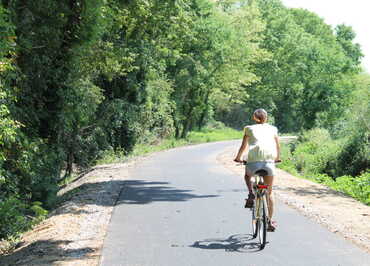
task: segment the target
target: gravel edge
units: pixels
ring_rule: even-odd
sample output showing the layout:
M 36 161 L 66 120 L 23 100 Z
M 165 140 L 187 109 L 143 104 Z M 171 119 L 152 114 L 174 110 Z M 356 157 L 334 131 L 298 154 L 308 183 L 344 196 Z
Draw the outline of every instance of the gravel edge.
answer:
M 136 158 L 127 163 L 118 164 L 100 165 L 93 168 L 88 173 L 59 191 L 58 196 L 62 196 L 66 197 L 65 201 L 56 209 L 50 213 L 48 218 L 23 235 L 21 241 L 11 253 L 0 258 L 0 265 L 78 265 L 95 266 L 100 264 L 101 252 L 113 209 L 116 202 L 122 189 L 124 182 L 128 177 L 128 170 L 135 165 L 136 160 L 140 158 Z

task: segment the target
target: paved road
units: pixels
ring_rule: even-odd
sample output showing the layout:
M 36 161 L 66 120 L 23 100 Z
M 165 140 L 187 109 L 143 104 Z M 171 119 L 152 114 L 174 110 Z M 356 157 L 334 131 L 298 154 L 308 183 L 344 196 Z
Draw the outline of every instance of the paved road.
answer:
M 276 218 L 279 224 L 277 232 L 268 234 L 269 243 L 263 251 L 259 251 L 256 241 L 250 238 L 250 211 L 243 209 L 245 194 L 243 179 L 230 172 L 217 163 L 216 156 L 229 145 L 238 146 L 238 142 L 221 142 L 182 148 L 159 153 L 138 164 L 130 173 L 130 180 L 126 181 L 114 211 L 104 245 L 101 265 L 154 266 L 212 265 L 243 266 L 307 265 L 311 266 L 370 265 L 370 255 L 304 217 L 294 210 L 278 202 Z

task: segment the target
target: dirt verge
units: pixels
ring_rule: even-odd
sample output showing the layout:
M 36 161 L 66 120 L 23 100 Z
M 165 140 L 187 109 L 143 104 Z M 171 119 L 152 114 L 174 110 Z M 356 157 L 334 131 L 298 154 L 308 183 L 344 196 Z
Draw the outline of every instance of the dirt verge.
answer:
M 30 231 L 23 235 L 21 241 L 17 246 L 10 254 L 4 255 L 0 258 L 0 265 L 66 265 L 70 266 L 75 265 L 94 266 L 99 264 L 101 250 L 107 228 L 115 202 L 118 197 L 125 179 L 128 177 L 128 169 L 133 166 L 134 162 L 121 164 L 102 165 L 93 168 L 90 172 L 61 190 L 58 194 L 59 197 L 64 197 L 64 203 L 51 213 L 47 219 Z

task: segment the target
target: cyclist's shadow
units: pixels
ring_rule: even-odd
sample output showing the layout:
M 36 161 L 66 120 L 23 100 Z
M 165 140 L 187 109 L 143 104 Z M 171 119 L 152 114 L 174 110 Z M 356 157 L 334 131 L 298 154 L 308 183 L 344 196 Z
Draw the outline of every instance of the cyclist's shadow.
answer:
M 260 251 L 260 244 L 258 243 L 258 239 L 253 239 L 253 236 L 250 234 L 236 234 L 238 235 L 233 235 L 225 239 L 223 238 L 216 238 L 197 241 L 189 247 L 204 249 L 217 249 L 224 250 L 228 252 L 242 252 L 249 253 L 256 252 Z

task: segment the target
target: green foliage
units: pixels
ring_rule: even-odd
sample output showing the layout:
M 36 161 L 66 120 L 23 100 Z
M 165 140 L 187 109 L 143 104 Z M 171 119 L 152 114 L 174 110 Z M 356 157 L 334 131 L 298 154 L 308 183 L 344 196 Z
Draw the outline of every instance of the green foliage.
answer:
M 13 235 L 17 235 L 18 233 L 23 231 L 29 227 L 29 222 L 27 218 L 26 218 L 24 214 L 26 211 L 27 205 L 23 203 L 14 197 L 11 197 L 4 200 L 0 201 L 0 239 Z
M 363 171 L 369 169 L 370 163 L 370 131 L 359 131 L 350 136 L 341 148 L 338 158 L 336 173 L 338 175 L 345 174 L 349 174 L 355 176 L 359 174 Z
M 255 61 L 253 74 L 258 77 L 257 82 L 242 87 L 250 97 L 245 99 L 240 92 L 241 100 L 237 109 L 244 113 L 244 119 L 248 119 L 253 110 L 262 107 L 269 110 L 281 132 L 299 131 L 303 129 L 309 129 L 317 125 L 319 121 L 326 124 L 333 124 L 333 121 L 340 118 L 347 106 L 346 102 L 341 99 L 348 98 L 352 84 L 347 81 L 352 75 L 358 71 L 359 61 L 350 59 L 342 44 L 337 37 L 336 33 L 316 15 L 306 10 L 285 8 L 280 1 L 271 1 L 260 0 L 252 2 L 257 3 L 262 18 L 266 25 L 261 32 L 263 39 L 259 43 L 259 47 L 267 51 L 263 60 Z M 228 112 L 223 112 L 217 116 L 227 124 L 231 119 Z M 351 40 L 347 40 L 352 46 L 357 47 Z
M 333 189 L 344 193 L 370 206 L 370 172 L 364 172 L 358 176 L 355 177 L 348 175 L 339 176 L 335 178 L 327 174 L 323 173 L 322 167 L 319 163 L 315 164 L 313 160 L 314 159 L 322 159 L 322 155 L 317 155 L 317 157 L 313 158 L 312 151 L 312 147 L 307 149 L 310 153 L 307 153 L 307 161 L 313 162 L 315 165 L 311 166 L 304 164 L 305 168 L 303 168 L 299 171 L 297 168 L 299 162 L 295 156 L 291 152 L 291 148 L 286 145 L 282 145 L 282 156 L 283 162 L 278 166 L 281 168 L 291 173 L 296 176 L 304 177 L 318 183 L 323 184 Z M 297 146 L 299 147 L 308 146 L 300 144 Z M 303 149 L 300 150 L 300 155 L 302 155 Z M 321 172 L 317 171 L 321 169 Z
M 325 173 L 333 177 L 344 175 L 350 175 L 355 176 L 368 169 L 370 160 L 369 152 L 368 131 L 360 131 L 354 132 L 349 136 L 336 139 L 332 138 L 326 129 L 315 128 L 311 130 L 304 132 L 295 146 L 291 148 L 292 151 L 290 155 L 291 161 L 299 172 L 305 175 L 310 174 L 316 174 Z
M 370 172 L 368 172 L 360 175 L 354 178 L 355 177 L 349 176 L 343 176 L 336 178 L 332 185 L 334 189 L 345 193 L 363 202 L 368 205 L 370 205 Z
M 27 215 L 42 218 L 45 214 L 40 204 L 32 204 L 38 201 L 49 208 L 54 205 L 61 171 L 64 164 L 69 168 L 74 161 L 69 157 L 75 157 L 80 144 L 77 140 L 81 139 L 80 129 L 89 126 L 100 99 L 99 88 L 95 89 L 82 65 L 84 50 L 90 47 L 91 41 L 98 36 L 99 28 L 94 26 L 99 17 L 99 1 L 77 1 L 71 4 L 65 1 L 41 1 L 25 3 L 18 1 L 3 1 L 6 8 L 0 7 L 0 27 L 6 37 L 1 39 L 0 63 L 1 117 L 1 125 L 4 125 L 4 131 L 0 130 L 2 150 L 1 156 L 0 203 L 7 205 L 9 200 L 23 203 L 16 206 L 14 216 L 18 224 L 1 237 L 10 236 L 27 227 L 27 222 L 35 219 L 23 218 Z M 6 214 L 0 213 L 0 220 L 6 220 Z
M 356 78 L 356 86 L 357 88 L 350 99 L 350 104 L 344 116 L 336 122 L 336 125 L 333 130 L 338 137 L 345 140 L 341 149 L 338 159 L 337 165 L 334 166 L 336 175 L 350 175 L 355 176 L 368 169 L 370 164 L 370 124 L 369 120 L 370 114 L 370 76 L 363 74 Z
M 295 148 L 293 153 L 294 157 L 294 162 L 296 169 L 304 174 L 319 173 L 325 172 L 328 164 L 336 160 L 341 147 L 340 142 L 332 140 L 332 139 L 328 131 L 324 129 L 320 129 L 316 128 L 311 130 L 304 133 L 300 140 L 300 142 Z
M 14 46 L 15 44 L 14 29 L 13 25 L 9 21 L 9 16 L 7 10 L 3 8 L 0 3 L 0 25 L 2 39 L 0 37 L 0 148 L 0 187 L 5 182 L 4 173 L 2 166 L 6 160 L 7 155 L 11 152 L 11 146 L 16 140 L 18 124 L 10 115 L 9 107 L 14 101 L 8 90 L 10 79 L 13 73 L 14 67 L 13 61 L 14 59 Z M 1 196 L 1 189 L 0 194 Z
M 297 171 L 293 155 L 292 154 L 291 150 L 293 150 L 294 146 L 294 144 L 282 144 L 281 147 L 281 154 L 282 162 L 278 165 L 279 167 L 280 168 L 285 170 L 291 173 L 296 176 L 299 175 L 298 171 Z
M 352 27 L 342 24 L 340 25 L 339 25 L 335 28 L 336 32 L 336 39 L 342 47 L 347 57 L 346 58 L 347 62 L 347 66 L 349 70 L 357 70 L 353 67 L 358 67 L 361 62 L 361 58 L 363 57 L 359 44 L 353 44 L 353 40 L 355 39 L 356 35 L 357 34 L 353 31 Z
M 230 128 L 224 127 L 222 124 L 218 123 L 213 123 L 215 124 L 210 124 L 206 127 L 205 127 L 200 131 L 193 131 L 188 134 L 187 138 L 186 138 L 188 142 L 193 143 L 199 143 L 210 142 L 226 140 L 237 139 L 241 139 L 243 134 L 242 131 L 238 131 Z
M 316 182 L 321 183 L 333 189 L 344 193 L 370 206 L 370 172 L 366 172 L 356 177 L 348 176 L 341 176 L 334 179 L 329 176 L 324 174 L 310 175 L 307 176 L 308 178 L 313 180 Z
M 45 218 L 48 213 L 42 206 L 42 202 L 33 202 L 31 206 L 12 196 L 4 200 L 0 201 L 0 240 L 10 236 L 16 237 L 17 236 L 24 231 L 30 228 L 31 226 Z
M 185 137 L 188 131 L 205 125 L 213 112 L 212 107 L 216 109 L 229 107 L 220 105 L 221 101 L 237 102 L 249 95 L 239 88 L 243 85 L 248 85 L 256 81 L 257 77 L 252 72 L 251 66 L 254 61 L 263 60 L 263 51 L 255 44 L 260 38 L 260 32 L 263 28 L 263 23 L 259 17 L 259 12 L 253 3 L 242 1 L 240 9 L 228 8 L 220 9 L 209 5 L 206 14 L 196 18 L 192 38 L 186 41 L 184 51 L 186 55 L 179 60 L 172 74 L 175 88 L 173 98 L 176 104 L 176 110 L 180 111 L 175 117 L 176 136 Z
M 30 206 L 30 210 L 34 211 L 33 212 L 36 220 L 35 222 L 36 222 L 43 219 L 47 217 L 48 211 L 44 209 L 43 210 L 42 203 L 37 201 L 36 201 L 34 203 L 33 201 L 31 208 Z
M 282 153 L 283 162 L 279 167 L 296 175 L 301 175 L 314 181 L 325 185 L 335 190 L 340 191 L 352 197 L 369 205 L 370 199 L 369 150 L 364 147 L 368 147 L 368 137 L 359 140 L 357 131 L 349 138 L 332 139 L 327 130 L 318 128 L 306 132 L 301 136 L 298 143 L 291 147 L 283 146 Z M 353 138 L 358 141 L 354 142 Z

